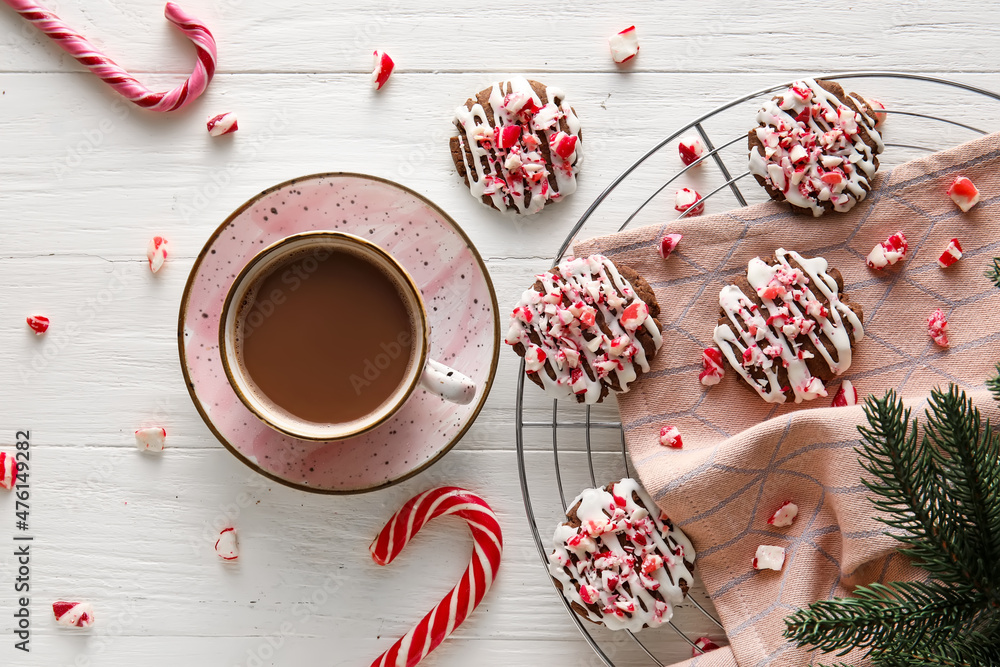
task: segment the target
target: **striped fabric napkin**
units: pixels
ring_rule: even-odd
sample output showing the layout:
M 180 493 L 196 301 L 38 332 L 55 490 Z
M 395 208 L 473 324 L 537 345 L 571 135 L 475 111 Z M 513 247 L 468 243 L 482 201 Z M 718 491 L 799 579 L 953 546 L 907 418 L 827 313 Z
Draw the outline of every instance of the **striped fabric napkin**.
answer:
M 784 619 L 796 609 L 818 599 L 848 595 L 856 584 L 912 578 L 921 574 L 895 552 L 895 543 L 875 519 L 854 449 L 859 445 L 857 426 L 865 422 L 862 406 L 829 407 L 842 378 L 850 380 L 862 398 L 895 389 L 920 413 L 931 388 L 953 382 L 975 395 L 985 415 L 998 419 L 998 410 L 983 388 L 1000 356 L 1000 291 L 983 275 L 1000 251 L 1000 133 L 902 165 L 879 177 L 869 198 L 846 214 L 828 214 L 818 219 L 794 214 L 778 204 L 766 203 L 722 214 L 675 221 L 579 242 L 573 249 L 578 256 L 600 253 L 639 272 L 651 283 L 660 304 L 665 343 L 650 372 L 618 400 L 629 451 L 644 486 L 696 545 L 698 569 L 725 627 L 730 645 L 684 663 L 697 666 L 802 667 L 816 657 L 784 641 Z M 721 383 L 708 389 L 698 382 L 703 348 L 712 346 L 720 289 L 745 272 L 749 259 L 769 256 L 779 247 L 825 258 L 844 275 L 846 293 L 864 308 L 865 338 L 857 345 L 851 369 L 828 385 L 830 397 L 799 404 L 770 405 L 762 400 L 729 368 Z M 869 269 L 864 260 L 874 246 L 899 230 L 910 240 L 906 260 L 879 273 Z M 957 174 L 972 178 L 983 198 L 969 213 L 962 213 L 945 193 Z M 753 570 L 751 560 L 760 544 L 784 546 L 788 554 L 782 572 Z M 948 315 L 950 348 L 940 348 L 928 336 L 927 317 L 938 308 Z M 800 506 L 799 516 L 790 528 L 772 528 L 766 521 L 786 499 Z M 667 449 L 658 444 L 660 427 L 675 424 L 683 435 L 684 449 Z M 960 240 L 965 257 L 943 270 L 936 261 L 953 237 Z M 669 231 L 685 235 L 678 249 L 665 261 L 656 251 L 660 237 Z M 840 659 L 850 664 L 866 664 L 859 651 Z

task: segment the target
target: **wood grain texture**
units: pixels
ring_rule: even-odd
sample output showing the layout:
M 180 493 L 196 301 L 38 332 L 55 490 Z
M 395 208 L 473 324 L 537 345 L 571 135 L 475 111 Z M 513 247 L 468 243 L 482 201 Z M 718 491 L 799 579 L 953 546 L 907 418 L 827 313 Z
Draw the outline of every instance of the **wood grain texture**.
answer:
M 397 180 L 433 199 L 461 223 L 487 260 L 504 313 L 550 260 L 577 219 L 613 178 L 659 141 L 698 115 L 734 97 L 806 73 L 879 68 L 938 74 L 987 88 L 999 88 L 996 11 L 987 2 L 934 3 L 918 0 L 872 6 L 779 2 L 763 10 L 749 2 L 508 3 L 504 11 L 420 0 L 353 3 L 339 1 L 187 0 L 182 5 L 210 24 L 219 41 L 220 73 L 204 97 L 178 115 L 154 115 L 130 107 L 7 9 L 0 7 L 0 276 L 1 442 L 9 442 L 19 427 L 33 430 L 32 653 L 13 651 L 12 549 L 0 552 L 0 663 L 14 665 L 366 665 L 440 598 L 466 566 L 471 542 L 460 521 L 441 521 L 425 530 L 394 565 L 380 569 L 368 558 L 367 545 L 387 518 L 411 495 L 439 484 L 466 485 L 487 497 L 501 518 L 508 547 L 500 577 L 479 611 L 425 664 L 443 666 L 599 665 L 553 592 L 528 531 L 517 474 L 513 426 L 517 360 L 504 349 L 495 386 L 483 413 L 458 447 L 430 470 L 395 488 L 360 497 L 323 497 L 293 491 L 258 477 L 225 451 L 200 420 L 182 384 L 176 349 L 176 314 L 187 273 L 206 238 L 231 211 L 262 188 L 296 176 L 323 171 L 361 171 Z M 454 172 L 447 149 L 452 109 L 474 92 L 514 71 L 563 87 L 583 121 L 585 157 L 578 193 L 526 221 L 500 216 L 473 200 Z M 161 0 L 50 3 L 69 22 L 151 86 L 172 87 L 190 68 L 192 50 L 163 21 Z M 996 105 L 974 97 L 911 100 L 890 85 L 875 96 L 997 129 Z M 549 491 L 539 499 L 540 519 L 556 524 L 558 502 L 547 430 L 526 433 L 531 484 Z M 97 608 L 98 626 L 88 635 L 55 627 L 47 605 L 60 597 L 90 600 Z M 590 483 L 581 433 L 567 433 L 563 483 L 569 496 Z M 635 22 L 643 50 L 631 66 L 619 70 L 608 57 L 607 36 Z M 240 529 L 242 557 L 233 568 L 218 562 L 211 549 L 215 528 L 233 520 Z M 594 434 L 598 477 L 622 474 L 617 431 Z M 168 428 L 168 450 L 157 458 L 134 450 L 132 430 L 154 423 Z M 379 95 L 370 89 L 371 49 L 385 48 L 397 62 L 396 74 Z M 143 253 L 154 233 L 169 237 L 171 257 L 159 276 L 149 275 Z M 635 208 L 637 194 L 624 188 L 594 229 L 611 231 Z M 238 112 L 241 130 L 232 137 L 209 139 L 203 122 L 222 110 Z M 719 141 L 745 133 L 746 116 L 730 113 L 705 128 Z M 685 658 L 690 651 L 669 629 L 649 635 L 669 660 Z M 687 606 L 675 621 L 693 637 L 713 631 L 701 614 Z M 548 419 L 552 405 L 530 385 L 525 420 Z M 0 494 L 0 542 L 13 535 L 14 498 Z M 29 334 L 22 318 L 35 311 L 50 316 L 53 327 L 43 339 Z M 672 191 L 648 206 L 642 222 L 672 219 Z M 650 179 L 678 169 L 672 148 L 649 160 Z M 632 643 L 611 643 L 619 665 L 647 665 Z M 722 184 L 717 172 L 706 170 L 681 183 L 704 191 Z M 945 146 L 965 137 L 956 130 L 927 136 Z M 617 418 L 612 407 L 595 410 L 594 420 Z M 710 202 L 710 211 L 734 205 L 724 198 Z M 571 408 L 563 419 L 583 419 Z

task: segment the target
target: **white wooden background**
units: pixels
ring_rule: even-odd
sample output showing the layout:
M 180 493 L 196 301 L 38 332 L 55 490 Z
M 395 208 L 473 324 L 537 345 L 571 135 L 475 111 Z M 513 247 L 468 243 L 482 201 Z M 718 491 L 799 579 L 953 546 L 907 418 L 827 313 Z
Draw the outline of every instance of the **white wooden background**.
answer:
M 737 95 L 805 73 L 877 68 L 940 74 L 996 90 L 999 16 L 990 2 L 683 2 L 453 3 L 425 0 L 353 1 L 184 0 L 183 5 L 208 23 L 219 41 L 220 71 L 205 97 L 180 114 L 158 115 L 132 109 L 0 5 L 0 443 L 12 444 L 16 429 L 32 430 L 32 652 L 13 650 L 13 499 L 0 494 L 0 665 L 367 665 L 438 600 L 465 568 L 471 542 L 461 524 L 445 520 L 429 528 L 392 567 L 376 568 L 366 548 L 386 518 L 410 495 L 439 484 L 461 484 L 481 492 L 499 513 L 508 543 L 501 575 L 482 608 L 425 664 L 451 666 L 597 664 L 552 592 L 527 532 L 514 455 L 515 356 L 503 349 L 497 382 L 482 415 L 459 446 L 432 469 L 395 488 L 359 497 L 316 496 L 284 488 L 255 475 L 223 449 L 200 420 L 182 384 L 175 337 L 178 304 L 188 270 L 206 238 L 229 212 L 261 189 L 289 178 L 320 171 L 362 171 L 400 181 L 436 201 L 462 224 L 489 263 L 503 312 L 555 252 L 568 229 L 607 183 L 648 147 L 696 114 Z M 452 108 L 476 91 L 508 73 L 527 73 L 566 89 L 584 124 L 586 160 L 577 195 L 518 225 L 478 204 L 457 180 L 447 148 Z M 153 87 L 172 87 L 190 68 L 193 52 L 163 19 L 160 0 L 60 0 L 49 5 Z M 98 625 L 88 634 L 56 628 L 48 605 L 57 598 L 90 600 L 97 607 Z M 635 22 L 643 49 L 632 67 L 620 71 L 608 57 L 607 36 Z M 212 552 L 215 528 L 231 520 L 239 527 L 243 551 L 237 566 L 223 566 Z M 135 451 L 132 430 L 143 424 L 165 425 L 169 450 L 155 458 Z M 170 238 L 170 262 L 156 278 L 145 269 L 144 246 L 154 233 Z M 372 48 L 387 49 L 398 65 L 382 93 L 370 91 Z M 237 111 L 242 129 L 232 140 L 210 140 L 203 126 L 207 116 Z M 49 335 L 35 339 L 23 319 L 36 311 L 53 318 Z M 690 614 L 681 623 L 696 636 L 708 627 Z M 533 452 L 528 462 L 550 466 L 546 453 Z

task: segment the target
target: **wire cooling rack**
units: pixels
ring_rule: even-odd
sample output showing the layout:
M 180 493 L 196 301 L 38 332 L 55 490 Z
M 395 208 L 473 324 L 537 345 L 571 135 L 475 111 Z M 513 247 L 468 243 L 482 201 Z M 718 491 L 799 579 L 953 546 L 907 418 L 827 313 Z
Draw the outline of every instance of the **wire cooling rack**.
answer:
M 575 240 L 687 215 L 674 213 L 672 195 L 682 185 L 695 185 L 714 213 L 766 200 L 766 195 L 748 175 L 746 134 L 761 103 L 792 82 L 786 82 L 744 96 L 717 107 L 663 139 L 616 178 L 590 206 L 566 238 L 553 262 L 553 267 L 567 254 Z M 570 401 L 550 401 L 532 384 L 526 396 L 523 360 L 517 385 L 516 408 L 516 439 L 520 480 L 527 516 L 542 563 L 546 568 L 550 534 L 562 520 L 568 503 L 584 488 L 602 486 L 634 472 L 613 398 L 598 406 L 582 406 Z M 945 149 L 997 129 L 979 127 L 999 116 L 1000 94 L 959 82 L 928 76 L 887 72 L 855 72 L 813 77 L 841 82 L 847 90 L 880 100 L 887 106 L 887 125 L 882 128 L 886 151 L 879 157 L 884 171 L 922 154 Z M 553 591 L 595 653 L 595 664 L 611 667 L 663 666 L 689 657 L 696 636 L 707 635 L 722 640 L 724 633 L 709 599 L 700 585 L 693 587 L 686 603 L 677 608 L 670 625 L 673 630 L 613 633 L 581 619 L 553 586 Z M 678 170 L 677 138 L 696 133 L 709 149 L 696 163 Z

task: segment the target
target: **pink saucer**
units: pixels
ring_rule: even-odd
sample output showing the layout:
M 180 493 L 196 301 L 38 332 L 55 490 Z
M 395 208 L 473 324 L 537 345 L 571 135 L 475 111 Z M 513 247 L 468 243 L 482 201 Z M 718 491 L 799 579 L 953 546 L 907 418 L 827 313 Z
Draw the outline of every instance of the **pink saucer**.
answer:
M 447 214 L 414 191 L 389 181 L 361 174 L 331 173 L 294 179 L 264 191 L 239 208 L 211 237 L 193 265 L 181 303 L 178 332 L 181 364 L 190 395 L 205 422 L 222 443 L 246 464 L 275 481 L 308 491 L 328 493 L 360 493 L 391 485 L 420 472 L 446 453 L 465 433 L 483 406 L 496 373 L 500 336 L 495 291 L 483 261 L 467 236 Z M 228 382 L 218 354 L 218 328 L 224 297 L 239 271 L 259 250 L 288 235 L 309 230 L 338 230 L 367 238 L 393 254 L 409 271 L 421 289 L 431 323 L 430 356 L 473 378 L 479 388 L 475 399 L 465 407 L 451 404 L 418 388 L 399 412 L 378 428 L 355 438 L 332 442 L 310 442 L 284 436 L 264 425 L 242 404 Z

